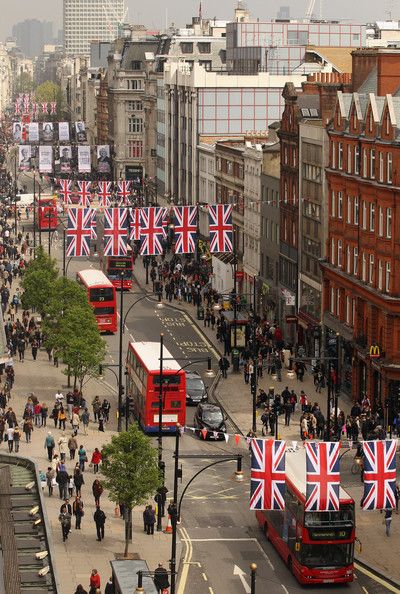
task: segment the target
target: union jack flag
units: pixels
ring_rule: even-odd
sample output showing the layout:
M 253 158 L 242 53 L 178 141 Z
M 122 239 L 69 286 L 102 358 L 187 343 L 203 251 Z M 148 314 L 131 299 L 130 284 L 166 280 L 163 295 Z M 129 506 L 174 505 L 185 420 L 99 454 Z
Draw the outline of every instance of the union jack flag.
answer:
M 162 224 L 164 237 L 165 239 L 167 236 L 167 231 L 169 216 L 169 208 L 165 207 L 166 208 L 163 208 L 162 220 Z
M 15 104 L 15 115 L 19 115 L 21 112 L 21 103 L 20 101 L 16 101 Z
M 194 253 L 196 248 L 197 230 L 197 206 L 185 206 L 183 207 L 174 207 L 175 237 L 175 253 L 180 253 L 184 254 L 189 253 Z
M 39 104 L 36 102 L 35 101 L 32 105 L 32 111 L 34 116 L 36 116 L 38 114 L 39 110 Z
M 42 112 L 43 114 L 47 114 L 48 112 L 48 104 L 47 102 L 43 102 L 42 104 L 41 102 Z
M 396 506 L 395 494 L 396 482 L 396 440 L 382 440 L 378 441 L 366 441 L 363 443 L 364 461 L 364 487 L 363 510 L 384 509 L 394 509 Z
M 29 112 L 30 102 L 30 95 L 28 94 L 26 95 L 25 95 L 23 100 L 24 112 L 27 113 Z
M 78 188 L 79 188 L 77 193 L 80 199 L 79 205 L 86 207 L 90 207 L 91 201 L 90 202 L 91 194 L 90 195 L 91 182 L 89 181 L 78 181 Z
M 57 107 L 57 103 L 55 102 L 51 102 L 50 105 L 50 114 L 56 114 Z
M 130 229 L 129 240 L 140 241 L 141 237 L 140 238 L 141 232 L 140 234 L 141 229 L 140 224 L 140 208 L 129 208 L 130 220 Z
M 90 255 L 90 240 L 92 237 L 92 225 L 93 209 L 89 208 L 69 208 L 68 213 L 67 240 L 67 249 L 66 253 L 67 257 L 73 256 L 78 257 L 86 256 Z
M 118 193 L 117 193 L 119 200 L 119 206 L 125 205 L 127 203 L 127 199 L 130 194 L 131 183 L 132 182 L 128 181 L 123 180 L 125 181 L 119 181 L 118 184 Z
M 213 253 L 233 252 L 233 235 L 232 212 L 232 205 L 228 204 L 219 204 L 209 206 L 209 220 L 210 242 L 210 251 Z
M 59 191 L 59 195 L 62 199 L 65 204 L 67 204 L 71 203 L 72 187 L 72 182 L 68 180 L 62 179 L 60 180 L 61 190 Z
M 128 221 L 128 208 L 106 208 L 104 212 L 104 256 L 123 256 L 127 254 L 127 235 L 128 231 L 127 227 Z
M 99 205 L 104 208 L 109 207 L 111 202 L 111 190 L 112 182 L 100 181 L 102 182 L 98 182 L 98 189 Z
M 140 216 L 141 236 L 142 242 L 140 250 L 140 255 L 160 255 L 163 251 L 162 242 L 164 235 L 162 224 L 163 211 L 163 207 L 148 207 L 140 209 Z
M 97 237 L 96 217 L 97 216 L 96 209 L 94 208 L 92 208 L 91 229 L 92 233 L 91 234 L 91 239 L 96 241 Z
M 252 439 L 251 444 L 251 478 L 250 509 L 255 510 L 275 510 L 284 509 L 285 487 L 285 441 L 277 440 Z
M 339 510 L 340 469 L 340 462 L 339 458 L 340 448 L 340 442 L 305 442 L 306 454 L 306 511 L 335 511 Z

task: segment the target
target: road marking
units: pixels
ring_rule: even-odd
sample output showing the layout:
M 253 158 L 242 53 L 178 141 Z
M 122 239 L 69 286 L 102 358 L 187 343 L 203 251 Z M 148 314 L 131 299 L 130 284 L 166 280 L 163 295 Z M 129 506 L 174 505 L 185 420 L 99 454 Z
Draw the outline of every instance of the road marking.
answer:
M 234 564 L 233 576 L 238 576 L 241 582 L 243 587 L 246 594 L 251 594 L 251 589 L 249 585 L 246 580 L 245 576 L 247 575 L 239 566 L 235 565 Z
M 395 593 L 395 594 L 399 594 L 399 589 L 387 582 L 383 579 L 375 575 L 371 572 L 357 563 L 354 563 L 354 567 L 359 571 L 363 573 L 379 584 L 382 585 L 388 590 Z
M 265 552 L 261 545 L 256 538 L 194 538 L 189 540 L 191 543 L 200 542 L 255 542 L 261 553 L 269 565 L 272 570 L 275 571 L 274 566 L 268 556 Z M 399 592 L 394 589 L 390 591 Z M 181 540 L 185 543 L 185 538 Z
M 362 590 L 366 593 L 364 594 L 369 594 L 367 589 L 363 586 L 362 585 Z
M 209 349 L 217 360 L 219 360 L 220 356 L 216 350 L 212 345 L 210 341 L 206 336 L 202 334 L 201 330 L 193 323 L 187 315 L 188 314 L 184 313 L 183 316 L 186 320 L 188 324 L 189 324 L 202 340 L 202 341 L 206 343 Z
M 203 576 L 204 581 L 208 581 L 208 579 L 205 573 L 202 573 L 202 578 Z
M 184 538 L 180 539 L 185 541 L 186 545 L 186 549 L 180 581 L 179 580 L 178 594 L 184 594 L 185 592 L 186 584 L 188 577 L 189 568 L 189 564 L 191 560 L 193 552 L 193 548 L 188 534 L 185 528 L 180 528 L 180 531 Z
M 210 594 L 214 594 L 214 592 L 212 588 L 210 586 L 209 589 Z
M 286 587 L 284 586 L 286 585 L 281 584 L 281 586 L 283 589 L 285 593 L 285 594 L 289 594 L 289 593 Z

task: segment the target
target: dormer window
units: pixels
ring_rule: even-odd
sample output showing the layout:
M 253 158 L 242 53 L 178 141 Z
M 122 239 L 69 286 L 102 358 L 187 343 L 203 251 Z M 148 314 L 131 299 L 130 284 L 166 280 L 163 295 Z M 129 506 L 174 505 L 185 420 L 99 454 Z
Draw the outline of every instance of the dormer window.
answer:
M 389 135 L 390 131 L 390 124 L 389 119 L 389 115 L 387 112 L 386 117 L 386 134 Z
M 372 110 L 369 115 L 369 132 L 373 133 L 372 132 L 373 128 L 373 121 Z
M 357 128 L 357 113 L 355 109 L 354 108 L 353 115 L 353 129 L 356 130 Z
M 341 125 L 341 116 L 339 108 L 337 111 L 337 126 L 340 127 Z

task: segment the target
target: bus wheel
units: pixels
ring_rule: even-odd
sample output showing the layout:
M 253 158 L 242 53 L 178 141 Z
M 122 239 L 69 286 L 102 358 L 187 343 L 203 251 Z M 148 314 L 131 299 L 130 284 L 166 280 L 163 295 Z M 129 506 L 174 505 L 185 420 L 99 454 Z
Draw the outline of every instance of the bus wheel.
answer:
M 267 541 L 269 541 L 269 534 L 268 525 L 269 524 L 265 523 L 264 530 L 265 536 Z
M 292 560 L 290 556 L 289 555 L 287 562 L 287 566 L 290 573 L 293 574 Z

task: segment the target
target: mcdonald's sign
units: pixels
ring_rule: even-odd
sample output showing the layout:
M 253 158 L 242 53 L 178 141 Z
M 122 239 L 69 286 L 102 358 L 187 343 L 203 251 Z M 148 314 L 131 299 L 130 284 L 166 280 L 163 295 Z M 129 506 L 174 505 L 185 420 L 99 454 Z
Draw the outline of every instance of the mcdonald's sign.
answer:
M 369 350 L 369 354 L 371 359 L 376 359 L 380 358 L 380 347 L 377 345 L 371 345 Z

